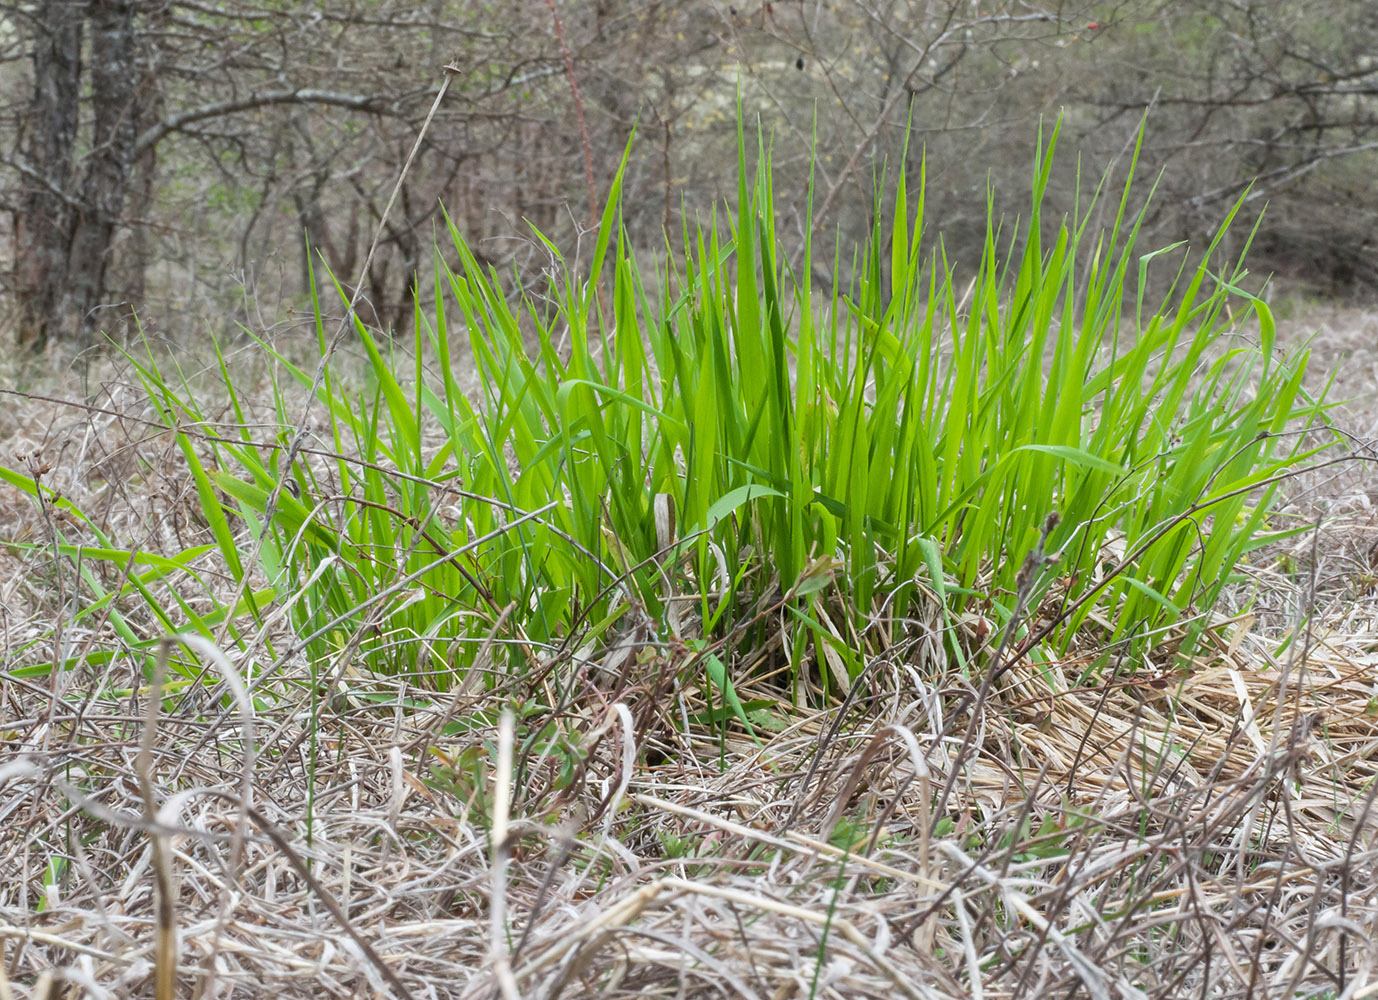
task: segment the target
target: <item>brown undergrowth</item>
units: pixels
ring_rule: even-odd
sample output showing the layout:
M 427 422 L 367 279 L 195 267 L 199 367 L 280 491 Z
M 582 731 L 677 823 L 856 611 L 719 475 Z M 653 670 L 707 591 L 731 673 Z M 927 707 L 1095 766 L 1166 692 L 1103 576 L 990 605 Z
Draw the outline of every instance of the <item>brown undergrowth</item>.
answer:
M 180 996 L 302 995 L 523 996 L 1013 996 L 1354 995 L 1373 981 L 1373 774 L 1378 756 L 1371 637 L 1314 634 L 1304 660 L 1237 623 L 1188 673 L 1083 686 L 1078 663 L 1015 670 L 978 719 L 946 719 L 966 683 L 898 647 L 872 670 L 873 696 L 839 719 L 835 710 L 780 713 L 752 739 L 680 722 L 704 706 L 653 671 L 671 667 L 662 653 L 642 660 L 640 682 L 621 685 L 585 664 L 578 695 L 560 715 L 528 711 L 519 726 L 443 736 L 444 721 L 475 718 L 512 697 L 457 695 L 416 711 L 376 705 L 408 694 L 381 678 L 342 680 L 327 704 L 282 701 L 246 713 L 167 700 L 150 727 L 147 692 L 117 703 L 91 698 L 109 679 L 71 676 L 58 688 L 9 676 L 4 683 L 0 921 L 9 996 L 149 996 L 159 920 L 156 843 L 166 843 Z M 945 806 L 934 802 L 966 725 L 979 734 Z M 552 667 L 551 682 L 576 683 L 572 663 Z M 148 743 L 148 791 L 141 790 L 140 741 Z M 951 722 L 958 735 L 936 744 L 931 736 Z
M 1373 588 L 1316 592 L 1327 543 L 1317 534 L 1259 570 L 1259 609 L 1217 623 L 1191 662 L 1124 663 L 1113 650 L 1087 648 L 1056 663 L 1015 662 L 978 698 L 980 680 L 949 663 L 930 624 L 913 622 L 906 639 L 873 655 L 851 698 L 825 709 L 799 707 L 767 676 L 739 687 L 754 731 L 722 721 L 682 664 L 688 652 L 639 619 L 599 651 L 532 649 L 530 678 L 436 694 L 339 662 L 323 675 L 290 655 L 291 635 L 265 634 L 232 658 L 202 642 L 179 653 L 207 670 L 201 683 L 155 693 L 130 655 L 55 675 L 41 665 L 83 649 L 118 648 L 101 619 L 72 620 L 79 590 L 45 549 L 5 548 L 0 700 L 0 998 L 179 996 L 616 997 L 1362 997 L 1377 994 L 1374 777 L 1378 762 L 1378 640 L 1372 628 Z M 8 449 L 61 457 L 47 473 L 69 491 L 111 492 L 109 527 L 127 539 L 204 531 L 191 514 L 175 521 L 189 488 L 164 437 L 112 397 L 92 411 L 28 397 Z M 7 543 L 48 538 L 47 513 L 5 493 Z

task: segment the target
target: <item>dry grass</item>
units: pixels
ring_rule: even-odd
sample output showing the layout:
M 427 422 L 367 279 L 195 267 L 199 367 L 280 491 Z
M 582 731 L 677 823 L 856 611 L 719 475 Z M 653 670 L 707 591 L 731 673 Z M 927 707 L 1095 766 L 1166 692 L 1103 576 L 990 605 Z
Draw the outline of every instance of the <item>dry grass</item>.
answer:
M 703 691 L 682 685 L 682 647 L 656 644 L 644 622 L 597 660 L 533 649 L 542 669 L 529 682 L 397 708 L 415 689 L 345 666 L 317 687 L 298 656 L 249 695 L 234 686 L 271 659 L 189 650 L 209 671 L 204 685 L 158 699 L 128 657 L 74 674 L 39 676 L 21 668 L 115 644 L 105 622 L 74 619 L 76 589 L 47 552 L 0 548 L 0 943 L 0 998 L 155 996 L 161 951 L 177 997 L 666 997 L 1363 997 L 1378 994 L 1374 778 L 1378 763 L 1378 603 L 1354 552 L 1373 541 L 1360 479 L 1309 483 L 1295 514 L 1324 524 L 1260 569 L 1256 613 L 1222 622 L 1187 671 L 1115 663 L 1087 683 L 1097 649 L 1055 664 L 1016 664 L 979 700 L 969 679 L 938 657 L 932 627 L 915 621 L 906 640 L 874 658 L 846 704 L 824 711 L 776 708 L 751 737 L 685 721 L 705 710 Z M 202 528 L 171 444 L 112 380 L 90 410 L 32 397 L 6 399 L 4 462 L 52 462 L 49 479 L 107 517 L 108 531 L 126 545 L 184 547 Z M 38 509 L 0 485 L 4 540 L 45 542 L 52 528 Z M 741 694 L 785 704 L 767 679 Z M 472 732 L 445 735 L 454 720 L 475 720 Z

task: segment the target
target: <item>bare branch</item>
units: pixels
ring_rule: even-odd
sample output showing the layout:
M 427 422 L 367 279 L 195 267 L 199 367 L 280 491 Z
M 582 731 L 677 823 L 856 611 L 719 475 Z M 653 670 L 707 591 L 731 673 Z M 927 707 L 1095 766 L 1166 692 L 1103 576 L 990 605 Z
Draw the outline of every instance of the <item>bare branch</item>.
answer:
M 240 99 L 215 102 L 168 117 L 145 130 L 138 138 L 135 147 L 136 155 L 153 147 L 169 134 L 182 130 L 198 122 L 268 106 L 294 104 L 332 106 L 374 114 L 396 114 L 398 110 L 398 99 L 310 89 L 297 89 L 252 94 Z

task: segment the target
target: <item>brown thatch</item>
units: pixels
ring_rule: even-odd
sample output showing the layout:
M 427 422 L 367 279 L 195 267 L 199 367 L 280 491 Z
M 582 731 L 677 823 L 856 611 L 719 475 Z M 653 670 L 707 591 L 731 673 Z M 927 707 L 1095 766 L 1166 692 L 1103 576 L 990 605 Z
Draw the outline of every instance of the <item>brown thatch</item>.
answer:
M 740 694 L 785 706 L 757 716 L 753 733 L 684 722 L 705 709 L 702 695 L 642 629 L 633 673 L 625 650 L 546 664 L 540 690 L 460 691 L 409 709 L 407 684 L 344 667 L 323 686 L 297 658 L 265 677 L 267 640 L 289 648 L 290 636 L 268 636 L 233 661 L 205 643 L 166 652 L 207 668 L 203 682 L 156 693 L 128 655 L 58 674 L 43 666 L 96 649 L 120 650 L 106 619 L 74 617 L 76 587 L 49 554 L 51 512 L 0 486 L 6 541 L 40 545 L 0 549 L 0 947 L 0 998 L 153 996 L 181 996 L 618 997 L 1231 997 L 1378 994 L 1375 768 L 1378 764 L 1378 647 L 1373 586 L 1345 563 L 1372 525 L 1359 502 L 1257 571 L 1263 594 L 1250 614 L 1216 623 L 1185 671 L 1149 661 L 1087 676 L 1092 650 L 1054 663 L 1017 663 L 977 700 L 978 682 L 944 661 L 929 629 L 871 659 L 863 692 L 828 710 L 792 708 L 768 676 Z M 27 396 L 5 447 L 54 465 L 45 475 L 85 501 L 110 495 L 108 531 L 134 545 L 199 530 L 169 441 L 111 397 L 85 411 Z M 440 735 L 458 718 L 476 722 L 463 736 Z

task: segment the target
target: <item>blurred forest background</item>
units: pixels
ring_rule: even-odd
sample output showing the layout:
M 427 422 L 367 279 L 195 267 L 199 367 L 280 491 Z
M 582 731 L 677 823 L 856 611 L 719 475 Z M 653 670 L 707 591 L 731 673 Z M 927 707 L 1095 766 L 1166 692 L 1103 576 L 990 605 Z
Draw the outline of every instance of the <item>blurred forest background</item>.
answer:
M 928 157 L 927 223 L 958 267 L 970 265 L 984 235 L 988 182 L 1007 213 L 1023 207 L 1039 121 L 1064 114 L 1061 160 L 1046 207 L 1067 212 L 1077 198 L 1072 156 L 1081 156 L 1083 199 L 1108 163 L 1125 170 L 1141 118 L 1149 111 L 1142 176 L 1163 175 L 1147 225 L 1153 245 L 1206 238 L 1252 181 L 1237 244 L 1268 205 L 1250 260 L 1255 275 L 1274 273 L 1287 287 L 1325 298 L 1370 295 L 1378 282 L 1373 234 L 1378 213 L 1378 5 L 1364 0 L 1232 0 L 1089 2 L 1074 0 L 357 0 L 33 0 L 0 7 L 0 343 L 87 345 L 98 332 L 124 333 L 134 313 L 147 330 L 173 340 L 242 322 L 258 331 L 296 329 L 306 297 L 308 245 L 319 251 L 342 282 L 354 281 L 387 199 L 446 71 L 453 76 L 364 281 L 365 318 L 397 333 L 410 329 L 415 275 L 425 295 L 442 206 L 487 261 L 532 275 L 549 265 L 526 220 L 574 255 L 635 127 L 637 131 L 624 191 L 626 223 L 636 244 L 658 249 L 735 196 L 735 99 L 773 135 L 782 231 L 802 235 L 812 145 L 817 144 L 813 224 L 849 244 L 868 231 L 873 181 L 882 163 L 897 164 L 907 122 Z

